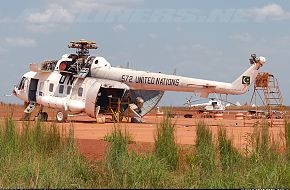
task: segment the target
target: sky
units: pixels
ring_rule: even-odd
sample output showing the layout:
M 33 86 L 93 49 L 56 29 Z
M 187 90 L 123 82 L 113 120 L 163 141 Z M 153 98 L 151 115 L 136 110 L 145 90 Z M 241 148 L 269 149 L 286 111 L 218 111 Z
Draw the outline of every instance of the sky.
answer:
M 74 52 L 67 48 L 69 41 L 83 39 L 96 41 L 99 47 L 96 51 L 90 53 L 105 57 L 114 66 L 128 66 L 133 69 L 171 74 L 176 70 L 177 75 L 225 82 L 232 82 L 250 66 L 249 59 L 252 53 L 266 57 L 267 63 L 262 67 L 261 72 L 269 72 L 277 78 L 284 100 L 284 105 L 290 105 L 290 75 L 290 2 L 285 0 L 277 1 L 254 1 L 250 0 L 236 1 L 225 0 L 215 1 L 204 0 L 200 1 L 194 0 L 87 0 L 31 0 L 21 1 L 12 0 L 2 2 L 0 9 L 0 64 L 1 68 L 0 83 L 0 101 L 12 103 L 23 103 L 13 96 L 4 96 L 11 93 L 13 86 L 18 83 L 24 73 L 29 71 L 28 63 L 39 63 L 44 60 L 53 59 L 60 59 L 63 54 Z M 159 105 L 176 106 L 182 106 L 187 98 L 191 97 L 194 93 L 172 92 L 166 92 Z M 229 95 L 228 100 L 232 102 L 249 103 L 253 92 L 252 90 L 242 95 Z M 200 98 L 193 95 L 192 99 Z

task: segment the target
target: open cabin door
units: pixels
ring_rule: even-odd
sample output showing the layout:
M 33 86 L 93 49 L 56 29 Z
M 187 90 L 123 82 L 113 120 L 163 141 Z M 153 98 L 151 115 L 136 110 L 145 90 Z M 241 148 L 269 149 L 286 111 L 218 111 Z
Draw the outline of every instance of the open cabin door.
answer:
M 100 106 L 100 113 L 106 113 L 108 110 L 108 108 L 112 108 L 114 111 L 117 107 L 117 102 L 119 97 L 121 100 L 124 94 L 125 90 L 126 89 L 110 88 L 105 88 L 101 87 L 99 92 L 98 93 L 96 106 Z

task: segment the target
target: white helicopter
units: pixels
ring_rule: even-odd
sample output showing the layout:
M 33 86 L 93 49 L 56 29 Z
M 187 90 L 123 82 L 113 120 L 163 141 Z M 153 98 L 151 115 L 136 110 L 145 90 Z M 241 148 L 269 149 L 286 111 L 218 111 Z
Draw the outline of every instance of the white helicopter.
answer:
M 233 105 L 236 106 L 238 105 L 232 103 L 228 101 L 223 100 L 216 97 L 217 98 L 209 98 L 208 97 L 209 101 L 205 103 L 192 104 L 192 103 L 197 102 L 202 100 L 203 99 L 192 100 L 192 95 L 191 98 L 186 100 L 186 103 L 183 105 L 187 105 L 190 108 L 195 108 L 199 110 L 201 112 L 222 112 L 226 110 L 226 107 Z M 198 109 L 199 108 L 201 109 Z
M 157 105 L 165 91 L 193 92 L 198 94 L 202 97 L 207 97 L 210 93 L 229 94 L 242 94 L 246 92 L 255 79 L 260 68 L 267 60 L 263 57 L 258 57 L 253 53 L 250 60 L 251 66 L 244 73 L 231 83 L 220 82 L 158 73 L 113 67 L 105 58 L 98 56 L 89 56 L 89 49 L 97 49 L 96 43 L 84 40 L 76 41 L 71 41 L 68 47 L 77 49 L 75 54 L 65 54 L 58 60 L 53 60 L 45 61 L 39 66 L 36 64 L 29 64 L 30 71 L 24 74 L 18 85 L 14 87 L 13 94 L 18 98 L 24 101 L 27 106 L 24 112 L 26 113 L 24 119 L 29 118 L 30 114 L 35 107 L 39 104 L 40 108 L 37 119 L 46 121 L 49 115 L 43 111 L 44 106 L 57 109 L 56 120 L 61 123 L 67 120 L 68 113 L 73 114 L 86 113 L 89 117 L 97 118 L 99 114 L 109 114 L 123 116 L 127 115 L 133 118 L 137 118 L 137 122 L 142 122 L 141 118 Z M 114 117 L 118 120 L 123 117 Z

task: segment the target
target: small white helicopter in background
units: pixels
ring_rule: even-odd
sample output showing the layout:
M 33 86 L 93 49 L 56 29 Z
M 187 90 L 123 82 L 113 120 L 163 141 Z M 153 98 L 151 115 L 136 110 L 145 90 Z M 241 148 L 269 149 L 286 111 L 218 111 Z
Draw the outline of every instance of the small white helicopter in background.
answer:
M 228 101 L 220 99 L 216 97 L 217 98 L 206 98 L 210 100 L 209 101 L 205 103 L 191 104 L 198 101 L 205 100 L 203 99 L 192 100 L 191 101 L 192 97 L 191 95 L 190 99 L 186 99 L 186 102 L 183 104 L 186 105 L 190 108 L 200 108 L 199 111 L 204 112 L 221 112 L 225 111 L 226 107 L 231 106 L 231 105 L 238 106 L 237 104 L 234 104 Z

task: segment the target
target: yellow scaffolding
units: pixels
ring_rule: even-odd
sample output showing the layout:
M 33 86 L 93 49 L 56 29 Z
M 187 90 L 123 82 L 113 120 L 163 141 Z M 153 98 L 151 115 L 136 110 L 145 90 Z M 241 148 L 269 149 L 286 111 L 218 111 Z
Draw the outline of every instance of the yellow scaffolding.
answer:
M 127 99 L 127 101 L 121 101 L 121 98 L 119 97 L 109 97 L 109 101 L 108 112 L 110 112 L 112 116 L 112 121 L 117 122 L 121 122 L 123 119 L 124 116 L 126 120 L 128 123 L 130 118 L 129 115 L 123 115 L 123 112 L 121 110 L 121 105 L 127 105 L 128 108 L 130 103 L 130 98 Z

